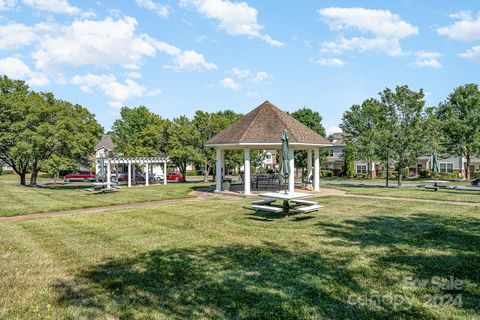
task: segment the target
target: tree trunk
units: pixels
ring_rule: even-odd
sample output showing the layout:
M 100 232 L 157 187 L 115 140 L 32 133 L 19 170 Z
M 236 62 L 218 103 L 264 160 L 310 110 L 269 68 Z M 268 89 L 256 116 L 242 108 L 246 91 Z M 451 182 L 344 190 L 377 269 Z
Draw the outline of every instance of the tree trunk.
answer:
M 20 185 L 25 186 L 26 184 L 26 173 L 18 173 L 20 177 Z
M 386 167 L 387 168 L 386 171 L 386 187 L 389 187 L 389 159 L 388 150 L 387 152 Z
M 209 168 L 208 164 L 205 164 L 204 169 L 204 182 L 208 182 L 208 178 Z
M 185 162 L 180 168 L 182 175 L 182 182 L 186 182 L 187 181 L 186 178 L 186 173 L 187 165 Z
M 30 186 L 36 186 L 37 184 L 38 169 L 34 168 L 36 169 L 32 169 L 32 171 L 30 179 Z
M 471 154 L 467 153 L 466 158 L 466 175 L 465 175 L 467 180 L 470 180 L 471 179 L 470 174 L 470 164 L 471 162 L 470 155 Z
M 399 188 L 402 184 L 402 169 L 399 168 L 397 171 L 398 176 L 397 179 L 397 184 Z
M 37 184 L 37 180 L 39 169 L 35 163 L 33 164 L 32 165 L 32 171 L 30 179 L 30 186 L 36 186 Z

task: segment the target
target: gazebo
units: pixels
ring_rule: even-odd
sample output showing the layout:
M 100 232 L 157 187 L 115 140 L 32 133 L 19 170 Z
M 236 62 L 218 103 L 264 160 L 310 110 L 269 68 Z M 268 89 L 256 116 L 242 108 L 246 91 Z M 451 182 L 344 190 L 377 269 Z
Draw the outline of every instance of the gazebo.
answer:
M 307 152 L 307 169 L 308 179 L 312 178 L 312 150 L 314 159 L 313 172 L 313 187 L 315 191 L 320 191 L 320 172 L 319 149 L 323 147 L 331 146 L 331 142 L 318 134 L 303 124 L 268 101 L 265 102 L 222 131 L 218 134 L 207 141 L 206 146 L 213 147 L 216 149 L 216 191 L 222 191 L 222 185 L 224 173 L 224 150 L 244 150 L 244 195 L 250 194 L 250 150 L 254 149 L 261 150 L 280 150 L 282 143 L 281 139 L 283 131 L 287 130 L 289 137 L 289 144 L 290 174 L 288 178 L 288 191 L 294 192 L 294 171 L 295 167 L 294 158 L 294 152 L 303 150 Z

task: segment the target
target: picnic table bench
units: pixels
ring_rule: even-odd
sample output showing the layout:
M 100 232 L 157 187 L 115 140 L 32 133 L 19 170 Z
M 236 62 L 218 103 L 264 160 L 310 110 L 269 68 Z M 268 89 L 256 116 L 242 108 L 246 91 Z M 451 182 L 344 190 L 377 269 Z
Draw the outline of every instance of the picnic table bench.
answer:
M 103 182 L 99 183 L 94 183 L 94 186 L 89 188 L 85 189 L 87 192 L 98 193 L 109 193 L 113 192 L 118 189 L 118 185 L 119 184 L 110 182 L 111 183 L 106 182 Z
M 287 216 L 290 211 L 298 213 L 306 213 L 316 211 L 324 207 L 323 206 L 314 201 L 304 200 L 305 198 L 309 198 L 314 196 L 313 194 L 305 193 L 299 193 L 293 192 L 289 193 L 275 192 L 271 192 L 258 195 L 267 199 L 252 202 L 252 209 L 259 211 L 263 211 L 277 213 L 283 212 Z M 276 204 L 274 203 L 278 200 L 283 201 L 282 205 Z

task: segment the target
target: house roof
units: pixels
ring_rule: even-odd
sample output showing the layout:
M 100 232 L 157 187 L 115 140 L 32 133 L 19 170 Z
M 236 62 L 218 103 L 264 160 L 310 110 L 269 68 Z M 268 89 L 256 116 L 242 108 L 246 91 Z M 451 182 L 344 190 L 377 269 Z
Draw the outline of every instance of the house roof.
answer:
M 283 131 L 287 130 L 289 134 L 289 143 L 295 145 L 331 145 L 331 142 L 315 132 L 311 129 L 277 107 L 268 101 L 266 101 L 259 106 L 207 141 L 206 146 L 239 145 L 281 145 L 281 139 Z
M 97 144 L 94 149 L 96 151 L 102 148 L 104 148 L 110 151 L 112 151 L 115 147 L 110 135 L 106 134 L 102 136 L 100 140 Z
M 329 140 L 333 143 L 334 146 L 344 146 L 346 137 L 345 138 L 345 133 L 341 132 L 335 132 L 337 133 L 333 133 L 329 136 Z

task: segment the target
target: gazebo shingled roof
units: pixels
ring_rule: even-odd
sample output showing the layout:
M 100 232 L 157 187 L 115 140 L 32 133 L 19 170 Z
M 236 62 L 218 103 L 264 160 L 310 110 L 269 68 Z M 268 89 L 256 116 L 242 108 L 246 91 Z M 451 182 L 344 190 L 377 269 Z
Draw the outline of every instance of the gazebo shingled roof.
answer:
M 222 131 L 218 134 L 207 141 L 206 145 L 211 146 L 253 144 L 281 144 L 281 137 L 284 130 L 288 130 L 290 144 L 294 145 L 299 144 L 325 146 L 331 145 L 331 141 L 323 137 L 306 126 L 268 101 L 265 102 Z

